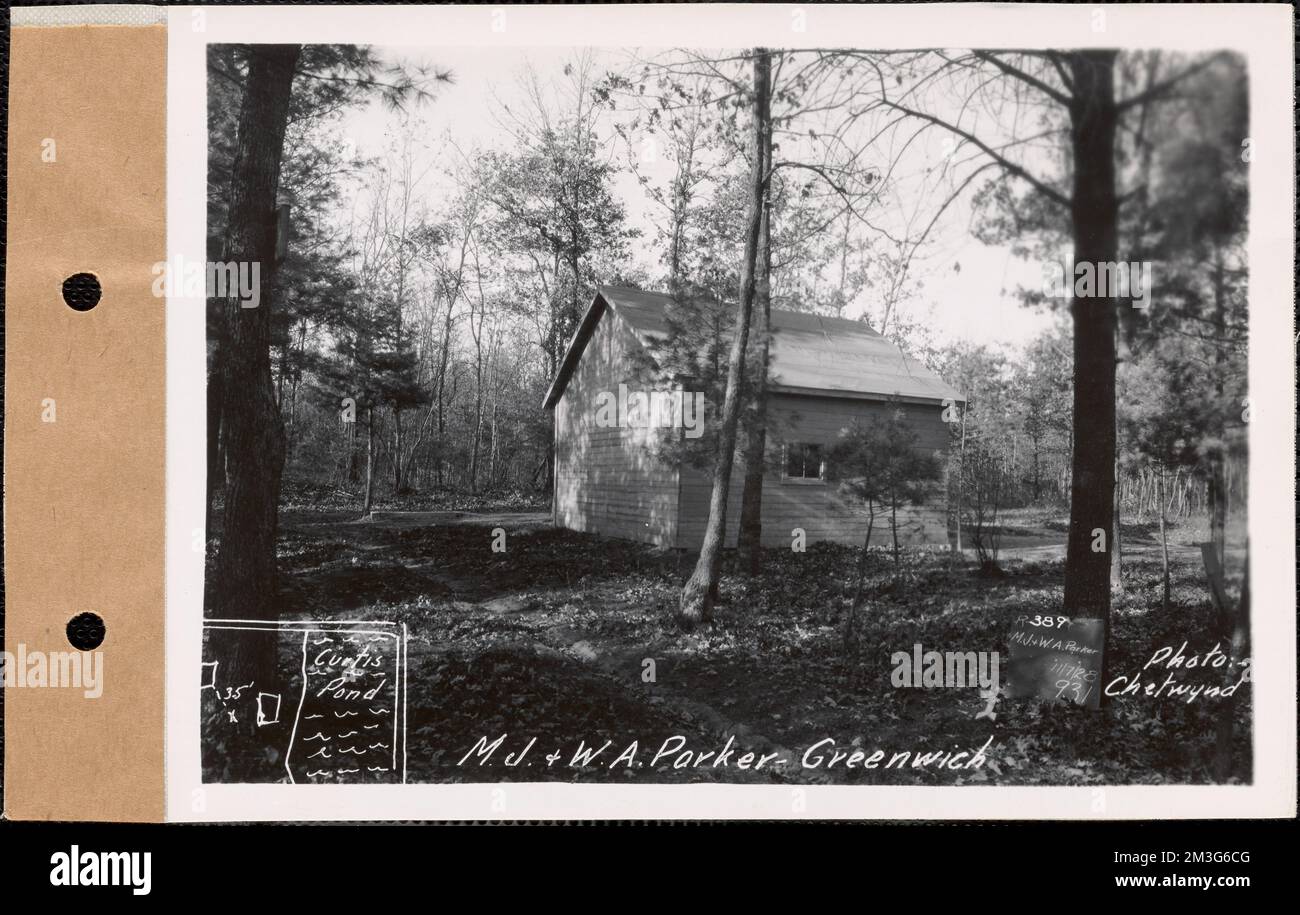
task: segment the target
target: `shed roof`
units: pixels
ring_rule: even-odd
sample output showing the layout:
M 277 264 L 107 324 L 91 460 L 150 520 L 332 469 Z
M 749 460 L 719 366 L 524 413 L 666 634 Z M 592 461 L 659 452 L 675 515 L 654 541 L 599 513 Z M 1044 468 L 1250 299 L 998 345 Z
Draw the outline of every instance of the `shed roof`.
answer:
M 965 400 L 961 394 L 895 344 L 862 322 L 773 308 L 771 314 L 769 390 L 868 399 L 897 397 L 905 401 Z M 560 398 L 587 342 L 605 309 L 610 308 L 645 344 L 666 337 L 669 328 L 664 314 L 672 296 L 628 287 L 601 286 L 575 334 L 544 403 L 549 408 Z

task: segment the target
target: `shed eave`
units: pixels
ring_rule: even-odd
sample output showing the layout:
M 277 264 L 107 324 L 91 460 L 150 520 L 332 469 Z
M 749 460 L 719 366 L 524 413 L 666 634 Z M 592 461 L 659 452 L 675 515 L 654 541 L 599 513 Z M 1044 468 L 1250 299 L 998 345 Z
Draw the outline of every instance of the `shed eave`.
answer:
M 556 375 L 544 398 L 543 409 L 552 409 L 562 395 L 595 327 L 608 304 L 601 294 L 597 292 L 569 343 Z
M 942 405 L 945 401 L 950 400 L 961 403 L 965 402 L 965 397 L 954 392 L 943 396 L 923 396 L 881 392 L 867 392 L 838 389 L 818 388 L 769 383 L 766 388 L 769 392 L 795 395 L 831 397 L 869 401 L 883 401 L 896 400 L 900 402 L 933 405 Z

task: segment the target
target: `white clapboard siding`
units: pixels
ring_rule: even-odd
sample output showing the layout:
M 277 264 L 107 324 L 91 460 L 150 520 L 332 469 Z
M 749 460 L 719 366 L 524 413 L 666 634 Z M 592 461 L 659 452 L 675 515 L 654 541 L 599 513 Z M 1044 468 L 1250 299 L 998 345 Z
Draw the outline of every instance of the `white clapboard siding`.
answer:
M 678 468 L 660 456 L 659 437 L 673 430 L 596 425 L 598 396 L 605 391 L 617 397 L 620 383 L 637 392 L 652 386 L 636 374 L 647 353 L 648 343 L 667 334 L 664 312 L 668 296 L 625 288 L 601 287 L 573 339 L 544 402 L 554 410 L 556 441 L 554 523 L 561 527 L 685 549 L 699 549 L 707 521 L 712 477 L 690 467 Z M 834 484 L 783 480 L 783 443 L 833 444 L 850 423 L 893 408 L 888 398 L 896 397 L 919 436 L 919 448 L 940 452 L 949 447 L 949 430 L 942 420 L 943 403 L 962 400 L 960 394 L 876 332 L 860 322 L 773 310 L 773 337 L 768 414 L 768 464 L 763 493 L 763 545 L 788 548 L 795 529 L 803 529 L 807 543 L 826 540 L 860 545 L 869 523 L 863 507 L 841 496 Z M 948 543 L 948 507 L 943 486 L 936 483 L 933 499 L 924 506 L 899 510 L 900 543 Z M 744 470 L 737 464 L 730 483 L 726 545 L 736 544 Z M 892 541 L 887 514 L 880 513 L 872 530 L 872 544 L 886 545 Z M 705 416 L 717 417 L 711 404 Z
M 671 547 L 676 536 L 677 470 L 655 455 L 654 438 L 658 431 L 645 428 L 602 428 L 596 424 L 597 397 L 603 390 L 617 395 L 620 382 L 636 390 L 643 385 L 630 370 L 629 347 L 641 347 L 632 332 L 607 310 L 602 313 L 560 399 L 555 405 L 556 451 L 554 521 L 560 527 Z
M 768 469 L 765 475 L 762 505 L 762 544 L 767 547 L 790 547 L 794 529 L 802 528 L 808 544 L 820 540 L 860 544 L 866 535 L 868 521 L 864 507 L 841 496 L 833 483 L 782 480 L 782 446 L 785 442 L 819 444 L 830 447 L 855 418 L 862 420 L 891 408 L 888 404 L 846 398 L 772 394 L 768 404 Z M 707 523 L 712 477 L 687 467 L 682 473 L 678 547 L 698 550 Z M 947 503 L 942 487 L 937 485 L 931 503 L 899 512 L 899 543 L 947 544 Z M 920 448 L 942 452 L 948 448 L 949 433 L 939 405 L 904 404 L 907 421 L 918 431 Z M 736 544 L 743 485 L 743 468 L 738 458 L 729 487 L 726 546 Z M 878 513 L 872 528 L 872 544 L 885 545 L 892 542 L 887 516 Z

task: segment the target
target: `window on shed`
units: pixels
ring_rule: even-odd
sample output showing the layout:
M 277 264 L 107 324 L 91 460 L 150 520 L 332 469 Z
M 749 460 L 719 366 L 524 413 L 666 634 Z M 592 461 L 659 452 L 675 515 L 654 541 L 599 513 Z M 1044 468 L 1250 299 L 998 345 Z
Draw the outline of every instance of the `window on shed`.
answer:
M 818 444 L 790 443 L 785 445 L 784 478 L 789 479 L 807 480 L 814 481 L 824 479 L 825 466 L 822 446 Z

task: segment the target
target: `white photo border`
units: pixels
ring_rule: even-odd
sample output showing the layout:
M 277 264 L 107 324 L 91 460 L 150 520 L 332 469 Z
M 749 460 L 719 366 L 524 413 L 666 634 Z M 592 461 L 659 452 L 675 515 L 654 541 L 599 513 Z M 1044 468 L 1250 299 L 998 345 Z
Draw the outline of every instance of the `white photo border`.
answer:
M 736 4 L 553 6 L 320 6 L 174 7 L 168 8 L 167 260 L 204 261 L 207 200 L 206 45 L 210 43 L 342 43 L 402 47 L 682 47 L 1153 47 L 1183 50 L 1231 48 L 1248 57 L 1252 145 L 1249 247 L 1251 292 L 1249 368 L 1251 413 L 1249 518 L 1253 605 L 1253 784 L 1238 786 L 979 787 L 672 785 L 597 785 L 558 783 L 501 783 L 340 786 L 204 784 L 201 779 L 199 681 L 203 616 L 205 454 L 205 319 L 201 300 L 167 299 L 166 816 L 169 821 L 507 819 L 1143 819 L 1293 817 L 1296 813 L 1296 697 L 1294 477 L 1294 164 L 1293 10 L 1289 4 L 959 4 L 888 5 Z

